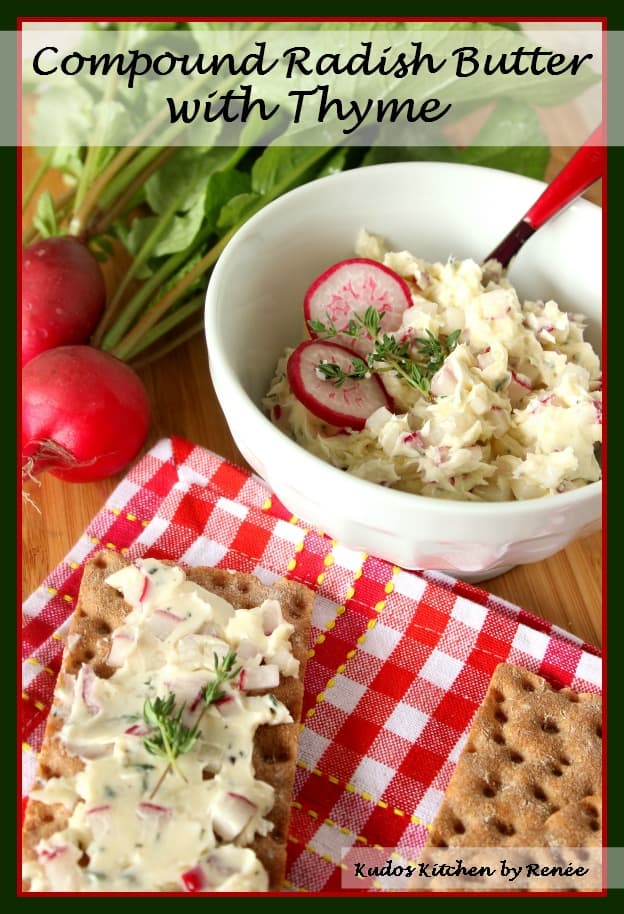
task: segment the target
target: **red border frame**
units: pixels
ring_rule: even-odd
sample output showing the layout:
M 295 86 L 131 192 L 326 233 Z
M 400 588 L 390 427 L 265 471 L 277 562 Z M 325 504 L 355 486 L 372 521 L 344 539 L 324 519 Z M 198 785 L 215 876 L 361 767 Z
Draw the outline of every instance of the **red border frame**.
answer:
M 602 24 L 603 75 L 607 66 L 607 16 L 591 17 L 531 16 L 521 20 L 518 16 L 486 17 L 451 16 L 407 17 L 343 16 L 301 17 L 267 16 L 261 17 L 245 16 L 179 17 L 143 16 L 140 21 L 167 22 L 211 21 L 220 22 L 500 22 L 577 22 L 598 23 Z M 77 16 L 21 16 L 16 18 L 18 37 L 17 75 L 17 132 L 20 149 L 22 137 L 21 106 L 21 40 L 22 24 L 30 22 L 127 22 L 138 21 L 136 16 L 119 17 Z M 607 678 L 607 494 L 608 481 L 607 458 L 607 432 L 605 427 L 603 447 L 602 544 L 602 664 L 605 682 Z M 606 163 L 602 184 L 601 198 L 603 239 L 602 266 L 603 291 L 602 354 L 602 367 L 603 379 L 607 377 L 607 197 L 608 163 Z M 21 889 L 21 854 L 17 862 L 17 897 L 130 897 L 189 897 L 185 892 L 137 893 L 24 893 Z M 442 896 L 446 898 L 489 897 L 527 897 L 526 892 L 507 892 L 477 893 L 455 892 L 442 893 L 406 892 L 399 897 L 429 898 Z M 531 897 L 556 897 L 595 898 L 606 897 L 608 890 L 606 886 L 601 893 L 563 892 L 531 892 Z M 17 154 L 17 190 L 16 201 L 18 234 L 22 234 L 21 192 L 22 186 L 22 156 Z M 344 891 L 339 894 L 332 892 L 306 893 L 306 897 L 371 897 L 369 892 Z M 608 142 L 607 105 L 607 79 L 602 77 L 602 106 L 604 118 L 606 146 Z M 21 851 L 21 827 L 22 805 L 19 790 L 17 796 L 17 844 Z M 603 800 L 606 801 L 607 763 L 606 736 L 603 742 Z M 16 268 L 18 300 L 21 296 L 21 253 L 18 248 Z M 22 524 L 21 475 L 16 488 L 18 505 L 18 526 Z M 284 893 L 245 893 L 245 897 L 284 897 Z M 18 646 L 17 675 L 17 695 L 21 689 L 21 658 Z M 607 694 L 603 695 L 603 724 L 605 736 L 607 732 Z M 21 746 L 17 739 L 17 776 L 21 776 Z M 607 803 L 603 802 L 603 834 L 607 834 Z M 207 895 L 201 897 L 240 897 L 238 893 L 218 893 Z M 21 555 L 18 550 L 17 561 L 18 579 L 21 579 L 22 564 Z M 17 365 L 21 362 L 19 345 L 20 321 L 18 316 Z M 607 882 L 606 855 L 603 862 L 605 887 Z M 603 395 L 606 413 L 607 389 L 603 383 Z M 18 401 L 18 421 L 22 421 L 20 405 Z M 19 455 L 16 465 L 22 463 Z

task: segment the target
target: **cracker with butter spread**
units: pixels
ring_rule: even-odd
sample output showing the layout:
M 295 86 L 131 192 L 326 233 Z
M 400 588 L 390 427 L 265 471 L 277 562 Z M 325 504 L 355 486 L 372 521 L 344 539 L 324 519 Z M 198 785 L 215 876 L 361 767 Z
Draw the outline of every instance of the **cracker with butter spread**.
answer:
M 279 891 L 284 880 L 287 837 L 313 594 L 303 585 L 281 579 L 267 586 L 251 575 L 210 568 L 177 569 L 173 564 L 145 560 L 141 569 L 106 551 L 87 562 L 40 755 L 36 784 L 26 810 L 23 834 L 24 885 L 30 891 Z M 143 712 L 146 700 L 154 701 L 157 695 L 175 697 L 171 719 L 177 716 L 190 732 L 199 719 L 200 728 L 187 751 L 168 763 L 169 757 L 147 752 L 145 742 L 155 734 Z M 202 715 L 203 700 L 227 649 L 236 654 L 231 677 L 222 681 Z M 115 584 L 122 581 L 128 603 L 106 579 L 113 575 Z M 207 591 L 206 600 L 193 584 Z M 194 857 L 187 848 L 201 848 Z

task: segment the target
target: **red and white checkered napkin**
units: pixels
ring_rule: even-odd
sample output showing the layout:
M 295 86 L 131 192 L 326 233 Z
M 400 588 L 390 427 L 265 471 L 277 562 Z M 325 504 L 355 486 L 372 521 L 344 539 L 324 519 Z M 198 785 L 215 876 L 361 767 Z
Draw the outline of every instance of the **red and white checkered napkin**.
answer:
M 472 718 L 485 693 L 494 667 L 504 659 L 522 665 L 559 684 L 583 691 L 600 691 L 601 663 L 598 651 L 550 624 L 472 586 L 436 574 L 406 572 L 383 561 L 344 547 L 292 518 L 259 480 L 205 450 L 177 438 L 159 441 L 121 483 L 68 556 L 24 605 L 23 724 L 25 793 L 30 786 L 61 655 L 64 632 L 78 592 L 82 562 L 103 546 L 135 558 L 146 553 L 191 564 L 215 565 L 257 574 L 266 583 L 284 575 L 307 584 L 316 592 L 289 845 L 288 888 L 309 891 L 341 890 L 341 850 L 354 845 L 420 848 L 442 798 Z

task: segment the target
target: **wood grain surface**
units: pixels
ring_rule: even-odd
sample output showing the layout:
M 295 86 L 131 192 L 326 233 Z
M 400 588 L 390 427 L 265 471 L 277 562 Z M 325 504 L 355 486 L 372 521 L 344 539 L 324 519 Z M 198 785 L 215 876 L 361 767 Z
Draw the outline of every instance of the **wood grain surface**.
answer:
M 598 533 L 575 542 L 548 560 L 516 568 L 482 585 L 488 590 L 558 625 L 591 644 L 600 646 L 602 635 L 602 536 Z M 242 466 L 245 462 L 234 444 L 211 385 L 205 342 L 199 335 L 141 371 L 152 405 L 152 422 L 147 448 L 163 436 L 179 435 L 205 447 Z M 28 484 L 28 492 L 39 509 L 24 503 L 22 514 L 22 593 L 24 597 L 33 591 L 66 554 L 111 493 L 121 476 L 90 484 L 72 484 L 60 481 L 46 474 L 40 479 L 40 485 Z M 568 147 L 554 148 L 547 178 L 556 173 L 575 150 Z M 26 146 L 23 151 L 23 182 L 27 185 L 38 164 L 33 150 Z M 602 203 L 601 185 L 596 185 L 585 195 L 597 203 Z M 107 270 L 107 283 L 113 287 L 120 268 L 114 265 Z M 53 175 L 47 181 L 48 188 L 60 187 L 59 177 Z M 28 225 L 29 209 L 23 224 Z

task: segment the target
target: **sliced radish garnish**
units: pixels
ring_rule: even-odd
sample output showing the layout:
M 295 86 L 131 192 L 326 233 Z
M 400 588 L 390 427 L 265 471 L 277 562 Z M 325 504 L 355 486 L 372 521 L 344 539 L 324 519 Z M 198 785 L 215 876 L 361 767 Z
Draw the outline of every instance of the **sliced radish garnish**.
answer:
M 389 333 L 398 329 L 401 323 L 403 312 L 412 305 L 411 293 L 405 281 L 398 274 L 376 261 L 363 258 L 345 260 L 332 266 L 317 278 L 308 289 L 304 301 L 304 315 L 312 337 L 320 335 L 310 326 L 310 321 L 319 321 L 327 326 L 328 318 L 339 331 L 347 329 L 350 321 L 357 315 L 362 318 L 370 306 L 381 314 L 381 332 Z M 372 351 L 372 341 L 369 334 L 362 328 L 361 334 L 356 338 L 341 335 L 340 340 L 360 353 Z
M 225 841 L 232 841 L 242 832 L 257 812 L 256 804 L 239 794 L 229 792 L 222 797 L 213 817 L 213 827 L 216 833 Z
M 301 343 L 293 352 L 288 360 L 287 371 L 288 380 L 294 396 L 311 412 L 321 420 L 335 426 L 360 430 L 364 428 L 367 418 L 381 406 L 392 410 L 392 403 L 378 377 L 374 375 L 358 380 L 347 379 L 339 386 L 319 372 L 318 367 L 321 362 L 337 364 L 344 373 L 352 372 L 354 353 L 342 346 L 331 342 L 311 340 Z
M 262 690 L 276 688 L 279 684 L 279 670 L 276 664 L 262 664 L 264 665 L 245 668 L 241 671 L 239 679 L 240 688 L 247 691 L 256 690 Z

